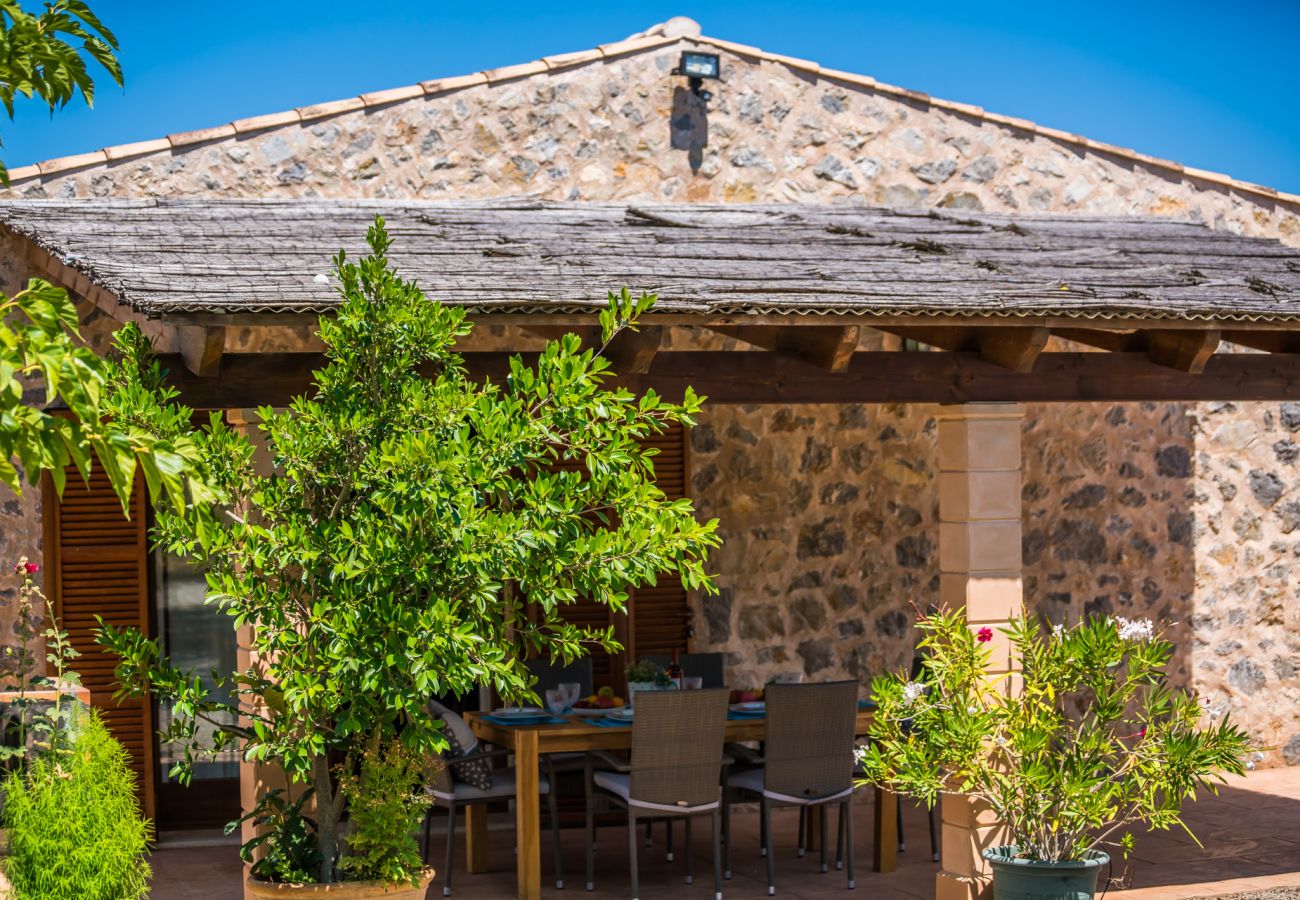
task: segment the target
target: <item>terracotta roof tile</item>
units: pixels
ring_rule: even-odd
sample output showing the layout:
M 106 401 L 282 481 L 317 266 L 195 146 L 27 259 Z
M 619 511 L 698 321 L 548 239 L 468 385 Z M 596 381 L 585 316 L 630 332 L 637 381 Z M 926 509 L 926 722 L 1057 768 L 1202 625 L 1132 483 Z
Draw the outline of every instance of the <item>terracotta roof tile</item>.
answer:
M 167 139 L 173 148 L 222 139 L 236 134 L 234 127 L 230 123 L 213 127 L 168 135 Z
M 237 134 L 244 134 L 290 124 L 298 124 L 301 120 L 301 115 L 297 109 L 279 113 L 275 113 L 244 118 L 234 121 L 231 125 Z
M 42 176 L 85 167 L 105 162 L 108 159 L 104 150 L 97 150 L 92 152 L 67 156 L 41 162 L 37 166 Z
M 423 85 L 418 84 L 365 93 L 359 96 L 365 107 L 375 107 L 424 96 L 425 92 Z
M 361 97 L 350 97 L 343 99 L 301 107 L 296 110 L 303 122 L 320 118 L 347 113 L 364 108 L 365 104 Z

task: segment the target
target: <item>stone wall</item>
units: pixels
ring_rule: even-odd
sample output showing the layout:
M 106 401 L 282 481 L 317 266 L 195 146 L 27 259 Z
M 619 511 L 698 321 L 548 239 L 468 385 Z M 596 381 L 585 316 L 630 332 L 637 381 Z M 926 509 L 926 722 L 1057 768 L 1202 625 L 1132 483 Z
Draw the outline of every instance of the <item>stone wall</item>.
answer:
M 982 209 L 1175 216 L 1300 246 L 1297 205 L 1225 186 L 969 112 L 959 112 L 750 54 L 723 52 L 723 76 L 705 107 L 670 74 L 683 43 L 514 78 L 498 73 L 431 86 L 430 92 L 384 105 L 337 104 L 299 111 L 288 124 L 215 129 L 150 144 L 151 152 L 17 183 L 7 197 L 314 197 L 462 199 L 525 193 L 555 199 L 711 202 L 798 201 Z M 1102 610 L 1157 615 L 1179 623 L 1178 675 L 1235 715 L 1287 762 L 1300 764 L 1300 694 L 1296 578 L 1300 516 L 1300 412 L 1278 404 L 1080 406 L 1030 407 L 1025 434 L 1025 574 L 1028 605 L 1053 621 Z M 936 524 L 933 425 L 924 407 L 712 407 L 694 434 L 694 487 L 703 512 L 720 517 L 727 542 L 715 560 L 725 594 L 696 611 L 697 643 L 731 653 L 734 680 L 754 682 L 794 670 L 821 677 L 862 677 L 908 663 L 914 642 L 909 605 L 934 598 Z M 0 550 L 9 556 L 40 551 L 36 500 L 0 502 Z M 304 346 L 310 335 L 231 332 L 231 350 Z M 0 270 L 11 290 L 22 263 L 12 243 L 3 243 Z

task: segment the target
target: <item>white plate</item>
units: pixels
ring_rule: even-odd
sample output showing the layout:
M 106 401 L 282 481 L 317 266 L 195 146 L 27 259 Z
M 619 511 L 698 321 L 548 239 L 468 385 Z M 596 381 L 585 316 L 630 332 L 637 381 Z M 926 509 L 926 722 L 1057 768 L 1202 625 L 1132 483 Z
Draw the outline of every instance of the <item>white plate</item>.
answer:
M 594 708 L 584 708 L 574 707 L 568 713 L 580 717 L 597 717 L 606 715 L 613 711 L 612 709 Z
M 620 720 L 631 720 L 633 716 L 633 709 L 626 707 L 606 711 L 607 717 Z
M 495 711 L 490 714 L 495 717 L 506 719 L 532 719 L 549 717 L 550 713 L 539 708 L 527 707 L 507 707 Z
M 765 701 L 752 701 L 733 704 L 729 707 L 731 711 L 746 714 L 761 714 L 765 713 Z

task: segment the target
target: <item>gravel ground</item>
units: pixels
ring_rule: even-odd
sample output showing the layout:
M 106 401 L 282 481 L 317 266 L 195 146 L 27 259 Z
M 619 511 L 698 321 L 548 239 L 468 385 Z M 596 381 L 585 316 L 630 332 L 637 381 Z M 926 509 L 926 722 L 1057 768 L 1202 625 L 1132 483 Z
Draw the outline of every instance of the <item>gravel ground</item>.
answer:
M 1300 900 L 1300 888 L 1280 888 L 1260 891 L 1253 891 L 1219 896 L 1214 900 Z

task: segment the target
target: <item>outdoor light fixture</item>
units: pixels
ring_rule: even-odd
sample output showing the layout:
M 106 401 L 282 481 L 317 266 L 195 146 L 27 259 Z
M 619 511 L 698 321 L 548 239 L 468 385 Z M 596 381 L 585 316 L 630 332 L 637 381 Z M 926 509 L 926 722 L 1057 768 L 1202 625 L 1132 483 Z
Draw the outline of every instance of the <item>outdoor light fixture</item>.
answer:
M 692 92 L 706 102 L 712 97 L 711 93 L 702 89 L 702 79 L 720 79 L 720 59 L 718 54 L 693 51 L 682 51 L 678 68 L 673 70 L 673 74 L 686 76 Z

